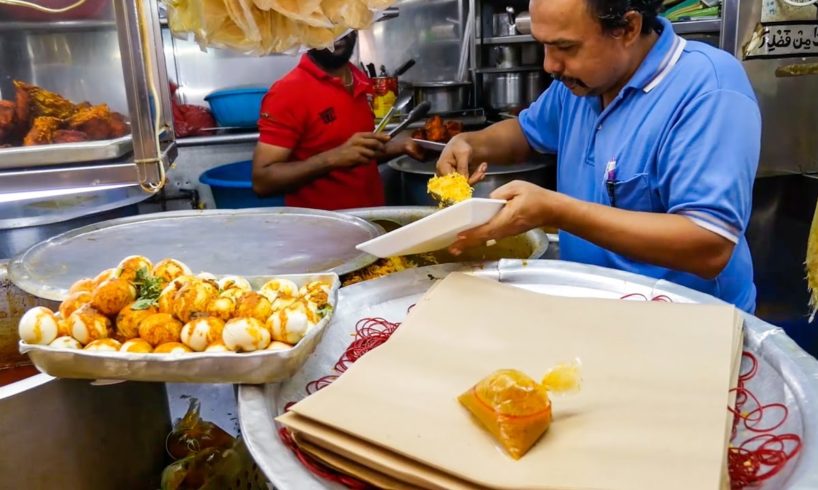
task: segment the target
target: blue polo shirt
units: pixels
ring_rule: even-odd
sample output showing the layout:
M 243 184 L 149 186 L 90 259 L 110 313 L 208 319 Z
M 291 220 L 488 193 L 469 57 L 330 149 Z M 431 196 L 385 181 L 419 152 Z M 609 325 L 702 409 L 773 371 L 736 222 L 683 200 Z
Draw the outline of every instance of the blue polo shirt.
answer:
M 582 200 L 607 205 L 629 210 L 683 215 L 698 225 L 735 243 L 733 255 L 723 272 L 712 281 L 694 275 L 632 260 L 565 232 L 560 233 L 560 250 L 562 259 L 624 270 L 674 282 L 713 295 L 748 312 L 754 312 L 756 295 L 751 257 L 745 234 L 751 212 L 752 189 L 760 152 L 761 118 L 757 102 L 748 79 L 740 63 L 728 53 L 698 42 L 688 41 L 676 35 L 668 21 L 661 19 L 663 30 L 656 43 L 632 78 L 608 107 L 603 110 L 599 97 L 576 97 L 561 83 L 555 82 L 531 107 L 520 114 L 519 121 L 531 147 L 539 152 L 558 153 L 557 187 L 560 192 Z

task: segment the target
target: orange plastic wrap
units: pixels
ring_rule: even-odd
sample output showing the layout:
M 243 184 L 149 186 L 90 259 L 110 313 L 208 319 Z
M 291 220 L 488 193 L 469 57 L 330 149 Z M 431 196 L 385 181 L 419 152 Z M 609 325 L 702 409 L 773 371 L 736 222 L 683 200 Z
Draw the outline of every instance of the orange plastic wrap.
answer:
M 552 418 L 551 402 L 548 395 L 549 391 L 556 392 L 568 392 L 578 390 L 580 383 L 578 363 L 559 365 L 547 373 L 542 382 L 538 383 L 523 372 L 512 369 L 504 369 L 496 371 L 483 379 L 458 397 L 458 400 L 495 438 L 515 460 L 524 456 L 549 428 Z

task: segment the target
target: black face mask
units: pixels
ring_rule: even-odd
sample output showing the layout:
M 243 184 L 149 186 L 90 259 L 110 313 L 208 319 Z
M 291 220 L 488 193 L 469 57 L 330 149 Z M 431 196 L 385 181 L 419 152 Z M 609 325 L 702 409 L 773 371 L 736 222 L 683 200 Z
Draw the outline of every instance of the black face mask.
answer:
M 318 50 L 310 50 L 308 53 L 314 62 L 326 70 L 332 71 L 340 69 L 348 63 L 354 51 L 357 39 L 357 32 L 354 31 L 337 41 L 334 46 L 334 52 L 328 49 Z

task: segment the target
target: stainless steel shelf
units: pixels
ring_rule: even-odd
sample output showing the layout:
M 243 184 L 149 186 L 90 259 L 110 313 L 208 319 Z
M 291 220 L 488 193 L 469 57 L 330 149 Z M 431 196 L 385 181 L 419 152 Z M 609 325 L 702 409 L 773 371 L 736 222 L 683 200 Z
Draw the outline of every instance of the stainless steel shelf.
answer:
M 0 21 L 0 32 L 5 31 L 50 31 L 54 32 L 67 31 L 77 31 L 100 30 L 107 29 L 116 30 L 116 23 L 112 20 L 88 20 L 84 21 L 73 21 L 39 22 L 5 21 Z
M 208 136 L 199 136 L 176 139 L 177 146 L 181 147 L 202 146 L 214 145 L 233 144 L 246 143 L 250 142 L 254 143 L 258 141 L 259 136 L 259 132 L 244 133 Z
M 477 44 L 490 45 L 499 45 L 508 44 L 527 43 L 536 42 L 532 35 L 514 35 L 512 36 L 489 37 L 483 38 L 476 38 Z
M 523 72 L 542 71 L 544 66 L 540 65 L 528 65 L 526 66 L 521 66 L 505 68 L 481 68 L 474 71 L 479 74 L 509 73 Z
M 680 35 L 687 34 L 705 34 L 710 33 L 717 34 L 721 32 L 721 19 L 710 19 L 706 20 L 697 20 L 673 22 L 673 27 L 675 32 Z

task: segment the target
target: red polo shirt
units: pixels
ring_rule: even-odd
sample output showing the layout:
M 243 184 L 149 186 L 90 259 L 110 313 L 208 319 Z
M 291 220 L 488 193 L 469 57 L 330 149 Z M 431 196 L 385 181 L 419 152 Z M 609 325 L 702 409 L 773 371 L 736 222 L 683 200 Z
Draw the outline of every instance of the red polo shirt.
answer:
M 341 79 L 328 74 L 320 68 L 305 53 L 297 67 L 273 85 L 263 99 L 259 122 L 260 142 L 291 149 L 293 161 L 304 161 L 317 154 L 339 147 L 355 133 L 374 131 L 374 117 L 370 104 L 372 89 L 369 79 L 358 69 L 350 64 L 354 82 L 352 95 L 345 89 Z M 332 210 L 385 205 L 384 192 L 377 165 L 374 160 L 368 164 L 335 170 L 306 184 L 294 192 L 285 196 L 285 205 Z

